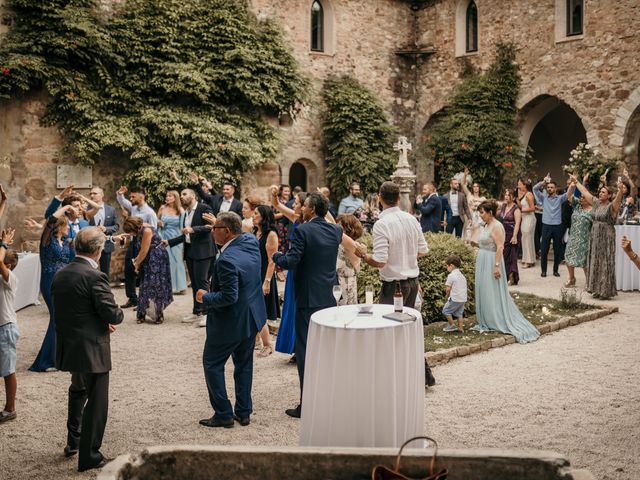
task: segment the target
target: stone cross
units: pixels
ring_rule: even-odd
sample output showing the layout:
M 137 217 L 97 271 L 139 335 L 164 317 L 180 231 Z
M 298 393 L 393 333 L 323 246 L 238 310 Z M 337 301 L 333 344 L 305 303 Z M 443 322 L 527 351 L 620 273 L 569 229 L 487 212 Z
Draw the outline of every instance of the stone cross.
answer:
M 408 158 L 408 151 L 412 150 L 412 145 L 407 141 L 407 137 L 403 136 L 400 136 L 397 143 L 393 145 L 393 149 L 400 152 L 399 157 L 399 162 L 397 166 L 399 168 L 405 168 L 409 167 Z

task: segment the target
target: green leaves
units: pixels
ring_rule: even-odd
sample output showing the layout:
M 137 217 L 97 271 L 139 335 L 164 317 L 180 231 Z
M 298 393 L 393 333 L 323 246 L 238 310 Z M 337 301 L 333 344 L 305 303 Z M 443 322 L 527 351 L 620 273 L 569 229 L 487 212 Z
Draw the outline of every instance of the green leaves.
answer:
M 329 78 L 325 83 L 323 93 L 324 108 L 323 113 L 323 128 L 327 167 L 327 179 L 337 199 L 348 195 L 350 184 L 355 181 L 359 182 L 364 193 L 377 192 L 381 183 L 389 179 L 395 164 L 395 155 L 392 148 L 394 130 L 387 120 L 382 104 L 376 97 L 356 80 L 350 77 Z
M 94 0 L 12 0 L 9 5 L 16 17 L 15 25 L 0 45 L 0 97 L 11 97 L 34 88 L 45 88 L 52 97 L 44 122 L 50 125 L 57 125 L 66 136 L 70 155 L 80 162 L 92 163 L 102 158 L 122 157 L 129 159 L 132 169 L 124 180 L 143 184 L 155 199 L 163 198 L 166 186 L 161 181 L 172 168 L 209 175 L 214 182 L 239 181 L 242 175 L 277 155 L 279 143 L 277 132 L 266 123 L 265 117 L 287 112 L 293 116 L 307 97 L 309 83 L 301 74 L 279 28 L 271 22 L 258 21 L 242 0 L 129 0 L 106 22 L 99 16 Z

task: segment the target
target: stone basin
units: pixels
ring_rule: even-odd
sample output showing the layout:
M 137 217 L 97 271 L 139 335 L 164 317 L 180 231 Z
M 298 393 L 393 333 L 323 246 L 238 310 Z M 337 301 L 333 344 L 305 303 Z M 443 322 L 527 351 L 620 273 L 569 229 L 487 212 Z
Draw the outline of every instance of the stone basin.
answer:
M 147 448 L 138 454 L 121 455 L 106 466 L 98 476 L 98 480 L 209 480 L 366 480 L 370 478 L 373 465 L 382 464 L 393 467 L 397 453 L 396 449 L 353 448 L 251 447 L 194 446 L 164 446 Z M 438 456 L 438 465 L 447 467 L 449 471 L 448 480 L 596 480 L 588 471 L 572 469 L 568 460 L 556 452 L 540 451 L 518 451 L 495 449 L 440 449 Z M 429 461 L 434 449 L 404 449 L 402 460 L 402 472 L 413 478 L 426 478 Z

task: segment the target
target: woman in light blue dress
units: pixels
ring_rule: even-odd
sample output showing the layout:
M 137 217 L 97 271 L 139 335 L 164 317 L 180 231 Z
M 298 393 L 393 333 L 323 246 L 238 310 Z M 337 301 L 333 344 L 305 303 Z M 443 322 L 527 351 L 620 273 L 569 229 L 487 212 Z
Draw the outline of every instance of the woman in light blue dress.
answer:
M 503 254 L 505 233 L 503 225 L 495 218 L 497 204 L 492 201 L 486 201 L 477 206 L 480 217 L 485 224 L 478 239 L 479 248 L 476 259 L 475 292 L 477 325 L 471 329 L 482 332 L 487 331 L 497 331 L 508 334 L 513 335 L 519 343 L 528 343 L 536 340 L 540 335 L 537 329 L 524 317 L 515 304 L 508 291 Z
M 165 203 L 160 208 L 158 212 L 158 233 L 163 240 L 166 240 L 180 236 L 185 214 L 180 202 L 180 197 L 178 191 L 167 191 L 165 199 Z M 166 247 L 169 254 L 172 290 L 174 294 L 185 291 L 187 287 L 186 275 L 183 254 L 183 244 L 181 243 L 173 247 Z

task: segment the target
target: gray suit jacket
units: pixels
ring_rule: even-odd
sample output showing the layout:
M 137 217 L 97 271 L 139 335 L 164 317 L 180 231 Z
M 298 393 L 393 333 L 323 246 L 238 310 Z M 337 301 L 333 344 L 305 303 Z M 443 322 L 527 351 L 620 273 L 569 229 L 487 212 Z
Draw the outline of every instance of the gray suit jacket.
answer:
M 109 324 L 120 324 L 123 319 L 123 313 L 116 303 L 110 288 L 107 276 L 99 270 L 95 269 L 84 259 L 76 257 L 71 263 L 57 272 L 53 280 L 52 289 L 56 327 L 56 368 L 62 371 L 85 373 L 104 373 L 111 370 L 110 334 L 108 328 Z

